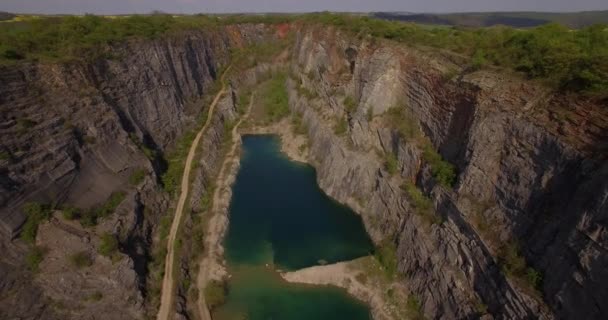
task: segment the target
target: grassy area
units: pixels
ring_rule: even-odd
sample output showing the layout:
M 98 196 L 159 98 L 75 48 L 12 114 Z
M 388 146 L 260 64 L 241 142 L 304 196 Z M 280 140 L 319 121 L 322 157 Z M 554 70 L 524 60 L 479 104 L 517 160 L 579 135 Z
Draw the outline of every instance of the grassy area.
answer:
M 278 121 L 289 114 L 288 95 L 285 80 L 286 82 L 286 74 L 283 72 L 278 72 L 271 77 L 268 81 L 261 86 L 259 97 L 260 101 L 264 108 L 264 122 L 269 123 Z
M 227 297 L 228 290 L 226 282 L 222 281 L 213 280 L 208 283 L 204 290 L 205 301 L 210 310 L 212 311 L 218 307 L 225 303 L 226 295 Z

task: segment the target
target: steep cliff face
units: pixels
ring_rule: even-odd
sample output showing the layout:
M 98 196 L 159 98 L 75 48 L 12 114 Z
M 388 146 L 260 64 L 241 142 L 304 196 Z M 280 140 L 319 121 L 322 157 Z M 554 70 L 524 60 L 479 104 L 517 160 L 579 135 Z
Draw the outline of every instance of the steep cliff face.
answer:
M 394 243 L 405 285 L 418 297 L 427 316 L 444 319 L 492 317 L 499 319 L 550 318 L 605 319 L 608 311 L 602 303 L 608 297 L 608 239 L 606 229 L 608 209 L 607 115 L 600 101 L 558 95 L 502 71 L 467 71 L 460 57 L 342 34 L 331 29 L 297 29 L 289 85 L 291 110 L 300 114 L 308 129 L 309 153 L 318 171 L 319 184 L 329 195 L 359 211 L 375 243 Z M 115 59 L 86 64 L 24 64 L 0 67 L 0 249 L 0 318 L 84 319 L 100 313 L 111 319 L 141 318 L 151 306 L 147 305 L 150 251 L 161 217 L 171 212 L 169 195 L 160 189 L 159 176 L 165 168 L 163 157 L 178 137 L 194 125 L 204 109 L 198 100 L 208 94 L 221 66 L 226 66 L 231 48 L 265 40 L 268 34 L 265 26 L 242 25 L 215 30 L 168 35 L 160 39 L 128 42 L 114 47 Z M 30 201 L 88 209 L 103 203 L 116 191 L 125 195 L 110 216 L 99 220 L 98 226 L 87 228 L 58 214 L 40 226 L 36 242 L 46 251 L 37 274 L 25 270 L 24 259 L 29 247 L 14 237 L 24 221 L 23 204 Z M 209 131 L 205 133 L 194 178 L 183 235 L 194 237 L 195 214 L 203 209 L 221 160 L 226 128 L 237 116 L 233 90 L 220 104 Z M 456 184 L 448 186 L 439 183 L 426 151 L 429 146 L 457 168 Z M 506 273 L 514 262 L 522 264 L 542 273 L 539 292 Z M 404 189 L 413 182 L 432 201 L 436 217 L 429 221 Z M 197 254 L 189 241 L 181 254 L 181 279 L 192 280 L 191 255 Z M 103 233 L 117 237 L 119 251 L 108 257 L 98 254 Z M 235 87 L 251 81 L 274 66 L 264 65 L 234 79 Z M 176 312 L 188 317 L 186 280 L 179 286 Z M 80 252 L 89 256 L 86 269 L 75 267 L 69 260 Z M 398 129 L 393 118 L 415 126 Z M 130 184 L 132 175 L 144 171 L 142 180 Z M 395 159 L 394 169 L 386 168 L 387 159 Z M 416 134 L 419 130 L 428 138 L 428 144 Z M 520 250 L 504 253 L 510 246 Z
M 606 151 L 607 116 L 601 101 L 571 98 L 551 93 L 542 87 L 501 72 L 465 70 L 458 57 L 367 39 L 360 39 L 327 29 L 309 29 L 300 32 L 295 46 L 290 85 L 290 103 L 293 111 L 301 114 L 308 130 L 312 160 L 318 170 L 319 185 L 330 195 L 360 212 L 370 234 L 376 242 L 391 241 L 396 244 L 400 271 L 406 275 L 408 287 L 420 300 L 426 314 L 434 318 L 472 318 L 490 314 L 499 319 L 528 318 L 604 318 L 608 311 L 602 303 L 608 295 L 606 219 L 608 212 L 608 195 Z M 430 140 L 431 146 L 456 167 L 457 179 L 454 187 L 438 184 L 420 140 L 400 133 L 391 122 L 391 107 L 401 108 L 399 122 L 413 122 Z M 528 263 L 530 278 L 542 274 L 538 292 L 516 278 L 507 275 L 511 256 L 502 253 L 506 247 L 517 248 Z M 419 212 L 402 187 L 412 181 L 433 201 L 436 213 L 442 222 L 429 223 Z M 391 174 L 385 167 L 385 157 L 395 157 L 397 174 Z M 347 119 L 347 131 L 342 134 L 335 128 L 341 119 Z M 346 102 L 344 97 L 350 97 L 355 103 Z
M 221 67 L 227 64 L 231 48 L 237 47 L 264 40 L 268 33 L 264 26 L 242 25 L 197 32 L 186 32 L 168 35 L 156 40 L 133 40 L 113 48 L 114 58 L 87 64 L 31 64 L 2 67 L 0 71 L 0 202 L 0 222 L 6 255 L 2 257 L 1 272 L 12 276 L 2 277 L 1 318 L 17 316 L 31 318 L 41 317 L 80 318 L 103 313 L 113 319 L 133 319 L 143 316 L 149 249 L 160 217 L 169 213 L 169 196 L 160 188 L 159 181 L 165 166 L 162 157 L 178 136 L 194 125 L 205 106 L 195 102 L 209 93 Z M 78 223 L 64 220 L 59 213 L 39 228 L 37 242 L 46 252 L 37 275 L 21 277 L 26 247 L 21 241 L 11 241 L 24 222 L 23 204 L 32 201 L 60 206 L 69 205 L 86 210 L 104 203 L 112 193 L 122 192 L 124 198 L 110 217 L 101 219 L 95 228 L 82 228 Z M 119 241 L 119 253 L 112 259 L 98 255 L 99 236 L 105 233 L 115 235 Z M 69 257 L 81 251 L 90 256 L 91 266 L 81 269 L 70 267 Z M 132 177 L 138 170 L 146 174 L 134 184 Z M 26 294 L 28 291 L 41 291 L 44 298 Z M 18 310 L 10 306 L 35 306 Z

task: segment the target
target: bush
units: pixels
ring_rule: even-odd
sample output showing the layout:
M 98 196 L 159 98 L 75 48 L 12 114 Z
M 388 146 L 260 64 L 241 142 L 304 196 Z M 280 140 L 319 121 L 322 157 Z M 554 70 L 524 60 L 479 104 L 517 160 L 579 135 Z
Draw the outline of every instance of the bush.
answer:
M 346 96 L 343 101 L 343 103 L 347 112 L 352 113 L 356 108 L 356 103 L 354 99 L 350 96 Z
M 345 134 L 347 132 L 348 128 L 348 123 L 347 119 L 343 118 L 339 118 L 335 124 L 334 127 L 334 132 L 335 134 L 340 136 Z
M 421 320 L 425 319 L 424 314 L 423 315 L 421 304 L 419 300 L 414 294 L 410 294 L 408 297 L 406 304 L 406 309 L 410 319 L 415 320 Z
M 10 155 L 9 153 L 4 151 L 0 151 L 0 161 L 2 160 L 6 160 L 10 159 Z
M 212 280 L 212 281 L 208 283 L 204 290 L 204 295 L 207 306 L 212 311 L 218 307 L 224 304 L 227 294 L 227 284 L 223 281 Z
M 441 217 L 438 216 L 434 209 L 434 206 L 432 200 L 423 194 L 421 190 L 414 184 L 410 182 L 408 182 L 401 186 L 401 187 L 406 193 L 414 208 L 414 213 L 421 216 L 424 220 L 427 225 L 440 224 L 442 221 Z
M 406 107 L 391 107 L 387 112 L 388 117 L 392 127 L 396 128 L 400 138 L 404 139 L 407 141 L 414 141 L 420 137 L 421 133 L 418 127 L 418 125 L 414 120 L 412 115 L 407 111 Z
M 444 186 L 449 188 L 453 187 L 456 180 L 456 176 L 455 167 L 448 162 L 442 159 L 441 155 L 434 150 L 430 142 L 423 145 L 423 157 L 426 162 L 431 166 L 431 171 L 433 176 L 438 183 Z
M 87 227 L 91 227 L 97 225 L 99 219 L 104 218 L 110 216 L 123 201 L 127 195 L 123 192 L 119 191 L 117 192 L 113 192 L 103 204 L 80 214 L 80 222 L 82 226 Z
M 382 267 L 384 271 L 386 276 L 390 279 L 394 278 L 397 274 L 397 263 L 396 248 L 394 243 L 390 241 L 385 240 L 377 247 L 374 254 L 376 258 Z
M 51 215 L 51 211 L 49 207 L 36 202 L 27 202 L 23 207 L 23 212 L 27 215 L 27 219 L 21 231 L 20 237 L 25 241 L 33 244 L 35 241 L 39 225 L 44 221 L 49 219 Z
M 80 211 L 78 208 L 71 206 L 64 206 L 62 210 L 62 216 L 67 220 L 73 220 L 78 219 L 81 215 Z
M 35 272 L 37 272 L 39 268 L 39 264 L 43 261 L 46 251 L 43 247 L 33 246 L 29 251 L 26 256 L 26 264 L 29 270 Z
M 80 269 L 91 266 L 93 262 L 89 254 L 85 251 L 81 251 L 76 253 L 69 256 L 69 261 L 72 266 L 78 269 Z
M 398 167 L 398 161 L 396 157 L 393 153 L 387 153 L 385 157 L 385 168 L 390 175 L 393 175 L 397 173 Z
M 99 245 L 98 252 L 102 255 L 108 257 L 112 257 L 116 252 L 117 254 L 119 244 L 118 241 L 115 236 L 109 233 L 104 233 L 101 237 L 100 247 Z
M 161 179 L 165 191 L 174 196 L 180 185 L 184 167 L 184 163 L 190 148 L 195 138 L 196 133 L 193 129 L 183 134 L 179 139 L 174 150 L 166 156 L 167 170 L 162 174 Z M 205 121 L 198 121 L 203 123 Z
M 100 301 L 102 298 L 103 300 L 103 294 L 101 292 L 97 291 L 96 291 L 88 297 L 87 298 L 86 300 L 91 301 L 95 301 L 93 302 Z
M 530 292 L 537 294 L 541 284 L 542 278 L 541 273 L 530 267 L 528 267 L 525 259 L 521 254 L 519 245 L 514 241 L 509 241 L 500 248 L 498 252 L 498 261 L 504 274 L 516 280 L 521 285 Z
M 139 169 L 135 169 L 129 178 L 129 183 L 132 185 L 136 186 L 140 184 L 144 179 L 146 174 L 146 172 L 144 169 L 138 168 Z

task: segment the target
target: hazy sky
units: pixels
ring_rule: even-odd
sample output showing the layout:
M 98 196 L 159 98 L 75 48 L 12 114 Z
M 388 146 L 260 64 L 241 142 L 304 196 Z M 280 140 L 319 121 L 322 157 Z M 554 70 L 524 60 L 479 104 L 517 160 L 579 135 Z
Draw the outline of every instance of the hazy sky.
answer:
M 0 11 L 6 11 L 24 13 L 95 13 L 103 14 L 118 13 L 145 13 L 155 10 L 176 13 L 220 12 L 293 12 L 329 10 L 334 11 L 399 11 L 422 12 L 501 11 L 565 11 L 604 10 L 608 9 L 608 0 L 336 0 L 332 1 L 324 0 L 0 0 Z

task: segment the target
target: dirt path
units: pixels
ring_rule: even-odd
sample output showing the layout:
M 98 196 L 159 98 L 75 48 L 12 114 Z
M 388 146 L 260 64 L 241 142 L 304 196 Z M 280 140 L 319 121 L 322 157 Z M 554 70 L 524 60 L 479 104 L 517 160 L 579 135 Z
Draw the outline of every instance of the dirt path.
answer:
M 165 263 L 165 269 L 162 287 L 159 311 L 157 318 L 159 320 L 168 320 L 173 307 L 175 283 L 174 278 L 174 267 L 175 251 L 174 253 L 175 242 L 182 219 L 185 203 L 188 197 L 190 176 L 192 166 L 198 145 L 203 134 L 207 129 L 213 117 L 213 113 L 216 105 L 225 92 L 225 87 L 224 78 L 230 68 L 230 65 L 224 73 L 221 78 L 222 87 L 215 97 L 210 106 L 205 124 L 197 134 L 189 150 L 185 165 L 181 183 L 181 193 L 176 208 L 167 243 L 167 253 Z
M 201 320 L 211 320 L 212 318 L 206 303 L 204 294 L 204 290 L 207 284 L 211 280 L 221 280 L 226 276 L 226 272 L 223 262 L 223 247 L 221 243 L 228 226 L 228 217 L 227 212 L 232 194 L 231 186 L 235 180 L 238 167 L 240 154 L 237 152 L 241 142 L 241 136 L 238 131 L 239 127 L 244 120 L 247 119 L 251 111 L 255 96 L 255 91 L 251 97 L 249 106 L 245 114 L 241 116 L 239 120 L 232 130 L 232 145 L 225 157 L 218 175 L 217 184 L 213 196 L 212 207 L 209 213 L 210 217 L 205 232 L 205 242 L 204 244 L 205 252 L 199 265 L 199 269 L 197 283 L 199 290 L 199 300 L 197 304 Z

